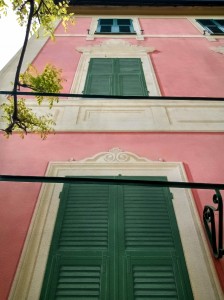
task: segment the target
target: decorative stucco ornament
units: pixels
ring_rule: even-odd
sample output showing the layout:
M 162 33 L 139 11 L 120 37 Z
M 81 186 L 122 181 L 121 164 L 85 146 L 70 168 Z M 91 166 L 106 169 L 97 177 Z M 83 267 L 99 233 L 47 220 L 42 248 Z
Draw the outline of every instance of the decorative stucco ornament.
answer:
M 127 163 L 141 162 L 145 163 L 145 162 L 149 161 L 149 160 L 143 157 L 139 157 L 133 153 L 121 150 L 120 148 L 116 147 L 117 148 L 113 148 L 107 152 L 102 152 L 92 157 L 85 160 L 87 162 L 93 162 L 93 161 L 98 163 L 102 162 L 113 163 L 117 162 L 118 163 L 124 163 L 129 162 Z
M 224 54 L 224 45 L 219 45 L 221 46 L 213 47 L 210 49 L 213 50 L 215 52 L 222 54 Z
M 85 53 L 90 53 L 99 54 L 111 52 L 118 53 L 124 53 L 135 54 L 141 52 L 147 53 L 156 51 L 154 47 L 145 47 L 137 45 L 130 44 L 129 42 L 121 40 L 114 39 L 110 39 L 103 42 L 101 44 L 83 47 L 80 47 L 76 48 L 78 52 Z

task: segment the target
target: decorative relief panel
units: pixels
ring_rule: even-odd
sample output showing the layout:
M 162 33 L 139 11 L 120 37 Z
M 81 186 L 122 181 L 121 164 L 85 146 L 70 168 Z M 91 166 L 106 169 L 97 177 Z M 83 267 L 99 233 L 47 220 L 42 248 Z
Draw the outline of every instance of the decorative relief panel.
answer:
M 90 46 L 83 47 L 79 47 L 78 46 L 77 51 L 84 53 L 92 53 L 96 54 L 115 53 L 113 54 L 122 53 L 127 53 L 132 54 L 141 53 L 145 53 L 154 52 L 156 48 L 152 47 L 145 47 L 137 45 L 133 45 L 128 42 L 124 40 L 123 40 L 110 39 L 105 41 L 101 44 Z
M 145 163 L 150 161 L 146 158 L 140 157 L 133 153 L 125 151 L 124 151 L 118 147 L 110 149 L 108 152 L 102 152 L 90 158 L 88 158 L 84 160 L 86 163 L 91 162 L 99 163 L 103 162 L 102 163 L 108 162 L 106 163 L 137 163 L 141 162 Z
M 121 132 L 139 131 L 143 132 L 162 131 L 170 132 L 175 131 L 201 131 L 205 132 L 220 131 L 224 130 L 224 102 L 213 101 L 204 103 L 196 101 L 182 101 L 166 100 L 165 102 L 161 100 L 141 100 L 89 99 L 85 99 L 79 99 L 63 100 L 55 105 L 50 112 L 53 116 L 55 123 L 56 121 L 55 131 L 69 131 L 67 132 L 86 131 L 91 132 L 95 131 L 108 132 L 112 131 Z M 28 106 L 32 108 L 36 112 L 41 115 L 49 113 L 47 106 L 40 107 L 35 105 L 33 101 L 27 101 Z M 0 124 L 2 129 L 4 124 Z
M 165 102 L 161 100 L 141 100 L 89 99 L 71 99 L 63 100 L 55 105 L 51 112 L 56 123 L 55 131 L 89 131 L 99 131 L 103 132 L 112 131 L 120 132 L 139 131 L 145 132 L 160 131 L 172 132 L 173 131 L 201 131 L 208 132 L 224 130 L 224 102 L 213 101 L 204 103 L 196 101 L 182 101 L 166 100 Z M 42 114 L 49 113 L 46 107 L 39 108 L 34 106 L 33 102 L 30 101 L 32 108 Z

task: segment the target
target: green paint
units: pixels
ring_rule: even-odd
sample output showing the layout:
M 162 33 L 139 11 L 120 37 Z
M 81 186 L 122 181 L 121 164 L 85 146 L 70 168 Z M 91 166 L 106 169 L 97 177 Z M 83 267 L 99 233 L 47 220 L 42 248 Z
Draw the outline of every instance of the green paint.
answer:
M 144 76 L 141 60 L 137 58 L 95 58 L 90 60 L 88 72 L 85 86 L 84 90 L 84 94 L 93 95 L 100 95 L 135 96 L 148 96 L 148 93 Z
M 61 195 L 61 199 L 46 271 L 44 282 L 40 299 L 72 299 L 79 300 L 83 299 L 118 300 L 159 299 L 193 299 L 174 213 L 170 193 L 167 188 L 157 187 L 119 185 L 65 184 Z M 142 177 L 138 179 L 165 180 L 165 178 L 148 178 Z

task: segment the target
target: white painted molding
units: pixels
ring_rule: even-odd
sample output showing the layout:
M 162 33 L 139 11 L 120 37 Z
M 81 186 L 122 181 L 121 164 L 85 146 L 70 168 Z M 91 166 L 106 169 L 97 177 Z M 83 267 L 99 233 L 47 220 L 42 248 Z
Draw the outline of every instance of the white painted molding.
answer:
M 205 102 L 194 100 L 189 101 L 167 100 L 145 100 L 99 99 L 89 99 L 71 98 L 67 99 L 63 99 L 54 105 L 50 111 L 47 102 L 43 102 L 39 107 L 34 100 L 26 100 L 26 104 L 39 116 L 51 113 L 56 124 L 55 129 L 56 132 L 111 132 L 135 132 L 139 131 L 144 132 L 156 132 L 160 131 L 169 132 L 224 132 L 224 102 L 210 100 Z M 5 124 L 0 122 L 0 128 L 4 128 Z
M 98 22 L 99 19 L 103 19 L 114 18 L 113 16 L 93 16 L 92 19 L 89 30 L 89 33 L 86 39 L 89 40 L 93 40 L 96 38 L 107 37 L 107 38 L 112 35 L 109 34 L 95 34 L 97 28 Z M 135 16 L 121 16 L 119 15 L 118 19 L 132 19 L 133 23 L 134 30 L 136 33 L 136 35 L 132 35 L 131 34 L 131 38 L 135 38 L 138 40 L 144 40 L 144 38 L 142 34 L 141 33 L 141 29 L 139 21 L 137 17 Z M 113 34 L 113 37 L 117 38 L 121 38 L 121 34 L 115 35 L 117 34 Z M 122 34 L 122 38 L 126 38 L 130 37 L 130 35 L 126 34 Z
M 23 251 L 10 294 L 9 300 L 27 299 L 38 300 L 42 284 L 47 259 L 59 203 L 59 195 L 62 189 L 62 184 L 43 184 L 39 196 L 36 207 L 25 243 Z M 223 296 L 217 276 L 199 218 L 191 191 L 186 189 L 175 189 L 171 189 L 173 196 L 173 203 L 186 261 L 195 300 L 222 300 Z M 167 176 L 169 181 L 176 181 L 185 182 L 187 179 L 182 163 L 176 162 L 170 162 L 152 161 L 130 152 L 122 151 L 117 147 L 107 152 L 102 152 L 92 157 L 78 161 L 73 158 L 66 162 L 50 162 L 45 176 L 115 176 L 119 175 L 128 176 Z
M 93 53 L 97 55 L 110 53 L 114 53 L 114 54 L 118 52 L 121 54 L 136 54 L 136 52 L 141 53 L 148 53 L 156 51 L 154 47 L 145 47 L 137 45 L 130 44 L 130 43 L 124 40 L 108 39 L 101 44 L 90 46 L 78 47 L 76 51 L 81 52 L 87 54 Z
M 210 18 L 214 19 L 214 17 L 210 17 L 206 16 L 207 17 L 202 16 L 199 16 L 195 17 L 191 17 L 187 18 L 191 23 L 202 35 L 202 37 L 206 38 L 207 40 L 213 42 L 211 41 L 216 41 L 216 37 L 215 39 L 214 35 L 209 35 L 211 34 L 206 31 L 203 30 L 205 30 L 204 27 L 197 22 L 196 19 L 212 19 Z
M 221 46 L 213 47 L 210 49 L 213 50 L 215 52 L 222 54 L 224 54 L 224 45 L 219 45 Z
M 105 163 L 122 163 L 126 162 L 131 163 L 144 162 L 148 162 L 149 160 L 145 158 L 139 157 L 136 155 L 130 152 L 125 152 L 123 151 L 119 148 L 113 148 L 108 152 L 102 152 L 90 158 L 85 159 L 84 162 L 88 162 Z

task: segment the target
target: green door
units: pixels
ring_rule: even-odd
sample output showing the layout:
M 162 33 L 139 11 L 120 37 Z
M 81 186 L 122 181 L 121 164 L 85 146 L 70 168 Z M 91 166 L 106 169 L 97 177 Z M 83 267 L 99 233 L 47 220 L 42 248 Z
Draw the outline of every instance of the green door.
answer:
M 95 58 L 90 60 L 84 91 L 84 94 L 93 95 L 104 95 L 127 96 L 148 96 L 148 93 L 144 76 L 141 59 L 136 58 Z
M 181 244 L 169 190 L 165 188 L 143 187 L 126 185 L 76 184 L 65 185 L 61 194 L 61 200 L 51 246 L 41 295 L 41 299 L 109 300 L 172 299 L 188 300 L 193 299 Z

